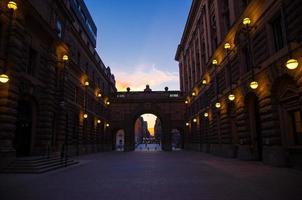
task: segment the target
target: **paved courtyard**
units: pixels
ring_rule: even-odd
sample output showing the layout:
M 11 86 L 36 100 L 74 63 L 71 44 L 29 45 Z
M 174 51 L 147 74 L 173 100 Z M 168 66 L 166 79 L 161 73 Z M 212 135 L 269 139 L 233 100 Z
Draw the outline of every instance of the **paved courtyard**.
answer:
M 167 200 L 169 199 L 192 200 L 198 199 L 205 200 L 301 200 L 302 198 L 302 171 L 291 169 L 270 167 L 257 162 L 245 162 L 232 159 L 226 159 L 196 152 L 135 152 L 125 153 L 117 152 L 103 153 L 79 157 L 81 164 L 56 171 L 38 175 L 14 174 L 0 174 L 0 200 L 14 200 L 18 199 L 27 200 L 67 200 L 72 199 L 97 200 L 158 199 Z

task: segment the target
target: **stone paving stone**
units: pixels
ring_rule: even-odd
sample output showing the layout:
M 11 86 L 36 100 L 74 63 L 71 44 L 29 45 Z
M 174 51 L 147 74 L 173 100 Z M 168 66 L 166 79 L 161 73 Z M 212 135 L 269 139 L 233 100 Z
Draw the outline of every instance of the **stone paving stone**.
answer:
M 217 157 L 207 154 L 196 152 L 177 151 L 179 152 L 131 152 L 127 153 L 119 152 L 102 153 L 83 156 L 79 157 L 81 164 L 56 171 L 38 175 L 22 174 L 0 174 L 0 200 L 67 200 L 71 199 L 80 200 L 126 200 L 130 199 L 137 200 L 143 199 L 148 200 L 158 199 L 167 200 L 171 199 L 176 200 L 270 200 L 302 200 L 302 171 L 286 168 L 277 168 L 264 165 L 259 162 L 253 162 L 241 161 L 234 159 L 228 159 Z

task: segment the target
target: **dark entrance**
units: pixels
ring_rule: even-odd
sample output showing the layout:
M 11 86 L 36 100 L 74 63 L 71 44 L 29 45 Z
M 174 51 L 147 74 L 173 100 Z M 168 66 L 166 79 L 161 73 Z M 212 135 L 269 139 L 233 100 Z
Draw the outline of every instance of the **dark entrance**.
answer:
M 18 103 L 17 114 L 17 119 L 15 135 L 14 142 L 14 147 L 16 151 L 16 156 L 20 157 L 25 156 L 29 156 L 31 152 L 31 148 L 32 130 L 32 105 L 30 102 L 26 101 L 21 101 Z
M 250 126 L 251 138 L 251 143 L 253 147 L 255 159 L 260 161 L 263 159 L 262 158 L 263 147 L 262 142 L 261 125 L 259 109 L 259 104 L 257 96 L 255 94 L 251 94 L 249 100 L 249 111 L 248 109 L 249 115 Z

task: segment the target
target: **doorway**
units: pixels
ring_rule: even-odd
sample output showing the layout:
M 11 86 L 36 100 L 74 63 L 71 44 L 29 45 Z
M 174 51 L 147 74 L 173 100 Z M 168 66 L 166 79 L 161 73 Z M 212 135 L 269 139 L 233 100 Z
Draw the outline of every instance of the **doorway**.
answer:
M 33 116 L 33 112 L 32 103 L 28 101 L 21 101 L 18 103 L 17 112 L 17 118 L 15 136 L 13 143 L 16 151 L 16 156 L 19 157 L 30 156 L 31 152 L 32 138 Z
M 248 112 L 250 128 L 251 138 L 251 145 L 255 148 L 253 148 L 255 159 L 261 161 L 262 159 L 263 146 L 262 142 L 261 125 L 259 107 L 259 103 L 258 98 L 255 94 L 251 94 L 249 98 L 248 99 Z

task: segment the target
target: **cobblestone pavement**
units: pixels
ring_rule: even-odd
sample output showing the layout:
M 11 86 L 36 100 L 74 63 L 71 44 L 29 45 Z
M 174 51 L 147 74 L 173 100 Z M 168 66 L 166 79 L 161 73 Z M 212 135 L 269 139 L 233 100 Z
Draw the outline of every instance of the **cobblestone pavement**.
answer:
M 252 162 L 240 161 L 233 159 L 226 159 L 197 152 L 183 152 L 135 152 L 125 153 L 117 152 L 103 153 L 78 157 L 82 164 L 40 175 L 10 174 L 0 174 L 0 200 L 14 200 L 18 199 L 27 200 L 67 200 L 71 199 L 88 200 L 126 200 L 131 199 L 192 200 L 198 199 L 203 200 L 302 200 L 302 172 L 294 169 L 282 168 L 276 168 L 264 165 L 258 162 Z

